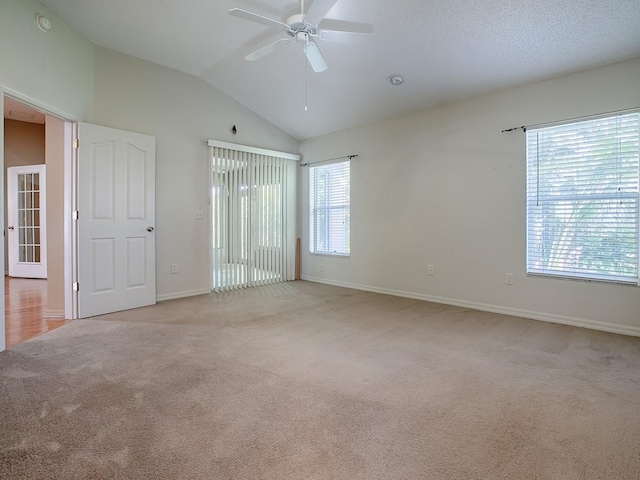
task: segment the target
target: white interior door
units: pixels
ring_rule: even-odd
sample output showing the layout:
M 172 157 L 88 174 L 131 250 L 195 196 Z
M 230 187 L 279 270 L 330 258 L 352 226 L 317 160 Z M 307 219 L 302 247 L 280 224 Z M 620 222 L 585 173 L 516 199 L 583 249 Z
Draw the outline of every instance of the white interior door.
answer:
M 7 207 L 8 221 L 7 232 L 9 271 L 9 275 L 13 277 L 36 278 L 47 278 L 46 243 L 46 180 L 45 165 L 31 165 L 7 168 Z
M 155 137 L 88 124 L 81 122 L 78 126 L 78 195 L 77 199 L 78 219 L 77 223 L 78 259 L 78 316 L 82 318 L 149 305 L 156 303 L 155 246 Z

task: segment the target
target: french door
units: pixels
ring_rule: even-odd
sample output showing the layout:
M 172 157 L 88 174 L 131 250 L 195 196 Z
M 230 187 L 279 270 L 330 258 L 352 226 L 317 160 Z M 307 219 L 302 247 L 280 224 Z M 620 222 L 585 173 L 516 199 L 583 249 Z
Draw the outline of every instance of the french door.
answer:
M 9 276 L 28 278 L 47 278 L 46 207 L 46 175 L 45 165 L 31 165 L 7 168 L 7 205 L 8 221 L 7 232 L 9 271 Z
M 297 155 L 254 149 L 245 149 L 241 146 L 210 141 L 212 202 L 212 290 L 219 291 L 293 280 L 295 274 L 295 173 Z

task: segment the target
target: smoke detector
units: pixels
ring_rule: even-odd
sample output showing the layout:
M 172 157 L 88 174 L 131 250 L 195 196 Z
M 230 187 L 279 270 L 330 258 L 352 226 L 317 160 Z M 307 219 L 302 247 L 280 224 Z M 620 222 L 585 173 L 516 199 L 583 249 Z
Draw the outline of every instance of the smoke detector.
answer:
M 404 82 L 404 77 L 401 75 L 397 74 L 393 74 L 388 77 L 388 81 L 391 85 L 398 86 L 403 84 Z
M 37 14 L 36 17 L 37 26 L 44 32 L 48 32 L 51 27 L 51 23 L 49 19 L 43 15 Z

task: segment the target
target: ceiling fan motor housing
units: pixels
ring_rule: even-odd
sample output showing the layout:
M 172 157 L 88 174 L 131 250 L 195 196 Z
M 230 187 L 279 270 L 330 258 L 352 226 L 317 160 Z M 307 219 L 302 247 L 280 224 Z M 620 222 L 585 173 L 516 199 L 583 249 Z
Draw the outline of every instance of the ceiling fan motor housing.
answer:
M 318 29 L 317 25 L 313 25 L 307 24 L 304 20 L 304 15 L 300 14 L 291 16 L 287 21 L 289 28 L 286 33 L 293 38 L 294 36 L 297 42 L 302 44 L 306 42 L 306 36 L 304 42 L 298 34 L 303 33 L 309 37 L 313 37 L 318 36 Z

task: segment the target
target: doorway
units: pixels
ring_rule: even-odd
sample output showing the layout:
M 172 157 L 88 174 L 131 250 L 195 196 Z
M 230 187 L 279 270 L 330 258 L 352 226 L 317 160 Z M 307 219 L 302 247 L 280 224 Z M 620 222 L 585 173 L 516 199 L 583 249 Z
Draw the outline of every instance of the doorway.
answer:
M 13 106 L 23 120 L 40 113 L 44 115 L 47 200 L 47 289 L 45 318 L 73 319 L 152 304 L 156 302 L 155 281 L 155 147 L 155 137 L 78 122 L 77 118 L 56 111 L 16 92 L 0 86 L 0 102 L 8 112 Z M 5 322 L 6 310 L 3 303 L 0 308 L 5 315 L 0 320 L 0 352 L 6 348 Z M 4 165 L 6 149 L 5 128 L 0 128 L 0 164 Z M 98 312 L 89 310 L 99 299 L 109 307 Z M 118 302 L 104 301 L 112 293 L 118 294 Z M 80 223 L 79 203 L 83 205 L 85 222 Z M 107 230 L 99 231 L 99 219 Z M 9 121 L 3 117 L 3 126 Z M 6 300 L 0 295 L 0 303 Z M 6 194 L 1 199 L 6 203 Z M 85 282 L 81 288 L 81 277 Z M 82 130 L 85 134 L 79 139 Z
M 65 313 L 63 213 L 64 203 L 64 121 L 8 96 L 4 96 L 4 126 L 3 133 L 5 186 L 4 195 L 5 214 L 4 301 L 5 325 L 4 332 L 7 346 L 11 346 L 64 324 Z M 45 207 L 49 203 L 52 207 L 51 212 Z

